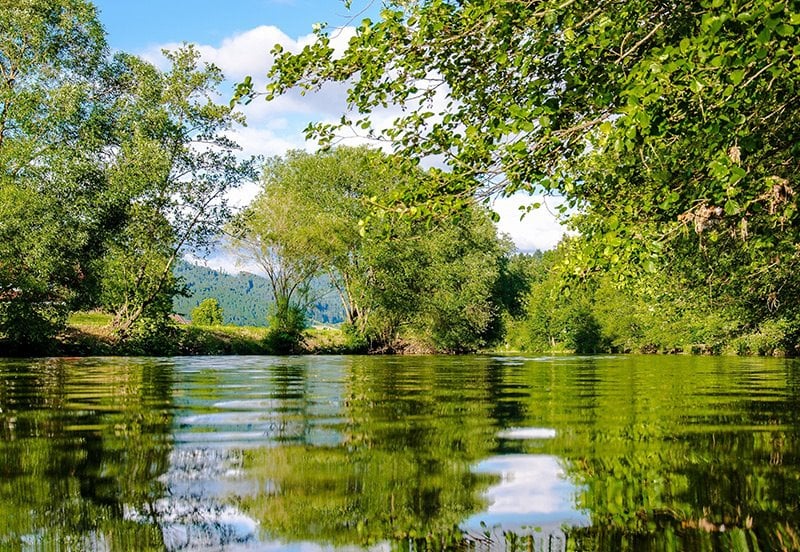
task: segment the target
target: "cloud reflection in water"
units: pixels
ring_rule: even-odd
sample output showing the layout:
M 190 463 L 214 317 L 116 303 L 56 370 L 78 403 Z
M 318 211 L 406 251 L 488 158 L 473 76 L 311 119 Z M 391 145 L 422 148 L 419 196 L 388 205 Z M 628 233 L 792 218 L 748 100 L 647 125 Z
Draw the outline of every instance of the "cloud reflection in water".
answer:
M 509 454 L 490 457 L 478 463 L 473 470 L 477 473 L 500 475 L 500 482 L 488 489 L 484 496 L 489 505 L 486 510 L 470 517 L 464 524 L 465 528 L 473 530 L 479 528 L 481 521 L 490 527 L 500 524 L 506 530 L 520 530 L 537 527 L 547 532 L 558 529 L 564 525 L 585 526 L 591 524 L 588 515 L 575 507 L 575 499 L 580 489 L 566 478 L 558 456 L 544 454 Z M 497 435 L 502 439 L 553 439 L 556 435 L 556 429 L 529 427 L 506 429 Z

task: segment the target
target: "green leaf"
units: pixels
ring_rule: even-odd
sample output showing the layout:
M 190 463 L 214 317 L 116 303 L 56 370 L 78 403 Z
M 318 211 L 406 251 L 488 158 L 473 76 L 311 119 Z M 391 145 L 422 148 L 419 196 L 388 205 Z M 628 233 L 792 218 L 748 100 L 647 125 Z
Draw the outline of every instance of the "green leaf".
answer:
M 740 211 L 740 207 L 738 203 L 732 199 L 730 199 L 725 203 L 724 210 L 726 215 L 731 216 L 736 214 Z

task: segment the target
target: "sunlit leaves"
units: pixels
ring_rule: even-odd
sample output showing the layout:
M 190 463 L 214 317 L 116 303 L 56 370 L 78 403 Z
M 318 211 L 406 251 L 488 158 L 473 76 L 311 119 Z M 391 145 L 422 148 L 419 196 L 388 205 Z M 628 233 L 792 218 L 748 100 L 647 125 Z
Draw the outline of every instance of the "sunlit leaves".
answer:
M 681 261 L 699 281 L 712 285 L 720 271 L 706 269 L 718 259 L 744 280 L 764 273 L 777 257 L 786 276 L 797 266 L 796 199 L 786 194 L 779 209 L 765 184 L 773 178 L 785 179 L 790 189 L 796 188 L 798 143 L 796 98 L 799 72 L 798 14 L 793 2 L 774 0 L 741 4 L 715 1 L 669 6 L 653 1 L 599 2 L 550 0 L 533 4 L 499 1 L 457 4 L 441 0 L 422 3 L 391 2 L 378 21 L 365 21 L 343 55 L 335 55 L 325 34 L 300 54 L 282 53 L 271 72 L 270 95 L 283 93 L 295 86 L 317 88 L 329 80 L 349 83 L 349 108 L 366 115 L 386 105 L 404 106 L 404 112 L 389 129 L 374 128 L 368 118 L 344 117 L 340 124 L 311 125 L 308 135 L 325 143 L 355 119 L 367 134 L 391 142 L 400 157 L 418 159 L 440 155 L 448 169 L 432 179 L 428 174 L 398 202 L 418 205 L 422 213 L 446 212 L 474 195 L 541 188 L 565 194 L 585 212 L 574 223 L 590 243 L 581 274 L 615 266 L 630 275 L 653 270 L 653 263 L 676 267 L 674 255 L 690 256 L 695 262 Z M 607 242 L 605 219 L 616 214 L 619 243 Z M 717 281 L 719 294 L 735 287 L 736 278 Z M 759 287 L 750 298 L 763 301 L 765 288 Z M 735 161 L 727 154 L 733 147 L 740 153 Z

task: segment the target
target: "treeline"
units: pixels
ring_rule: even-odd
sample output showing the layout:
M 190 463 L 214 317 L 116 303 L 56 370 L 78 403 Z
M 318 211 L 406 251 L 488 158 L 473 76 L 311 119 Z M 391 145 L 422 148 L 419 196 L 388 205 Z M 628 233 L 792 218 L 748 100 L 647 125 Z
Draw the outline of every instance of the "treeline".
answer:
M 627 353 L 673 353 L 771 355 L 797 355 L 798 325 L 793 318 L 759 319 L 757 314 L 706 288 L 680 278 L 678 274 L 663 272 L 644 274 L 635 280 L 615 278 L 613 274 L 602 273 L 581 279 L 570 277 L 570 269 L 584 244 L 583 238 L 565 238 L 555 250 L 514 257 L 512 261 L 518 274 L 525 274 L 526 289 L 520 315 L 509 320 L 504 344 L 507 349 L 526 352 Z
M 448 212 L 461 198 L 525 192 L 560 196 L 581 241 L 571 247 L 565 275 L 596 288 L 585 301 L 600 309 L 603 290 L 626 279 L 642 319 L 631 334 L 631 344 L 653 342 L 670 348 L 668 333 L 686 334 L 694 316 L 711 317 L 700 326 L 731 323 L 731 330 L 703 330 L 685 338 L 710 343 L 713 336 L 759 336 L 741 349 L 770 349 L 758 343 L 776 338 L 795 354 L 800 344 L 800 102 L 796 101 L 800 84 L 800 11 L 796 0 L 665 2 L 658 0 L 564 0 L 455 2 L 386 0 L 379 18 L 363 19 L 345 49 L 335 47 L 333 28 L 316 28 L 314 42 L 301 51 L 278 50 L 262 93 L 269 101 L 296 89 L 321 90 L 330 83 L 346 83 L 348 111 L 341 117 L 310 124 L 308 134 L 325 143 L 351 133 L 378 139 L 411 167 L 435 156 L 450 167 L 435 178 L 415 178 L 405 194 L 381 202 L 388 209 L 413 204 L 423 214 Z M 391 104 L 404 108 L 389 126 L 380 124 L 369 115 Z M 253 79 L 247 79 L 236 89 L 242 99 L 257 92 Z M 666 314 L 666 322 L 652 325 L 642 313 L 650 309 Z
M 73 311 L 95 309 L 111 314 L 109 333 L 120 350 L 155 352 L 179 331 L 170 319 L 174 297 L 187 291 L 173 267 L 188 251 L 198 255 L 215 246 L 220 232 L 265 273 L 273 302 L 262 307 L 269 324 L 266 351 L 297 351 L 324 278 L 337 298 L 350 350 L 464 352 L 498 345 L 527 350 L 624 351 L 797 352 L 800 341 L 800 201 L 797 158 L 800 154 L 797 62 L 800 19 L 793 4 L 783 1 L 668 9 L 656 1 L 568 2 L 545 0 L 537 6 L 491 0 L 479 11 L 466 4 L 388 2 L 380 21 L 365 20 L 343 54 L 334 51 L 324 28 L 316 30 L 318 42 L 299 53 L 283 52 L 275 59 L 266 96 L 271 99 L 299 85 L 313 89 L 328 81 L 351 81 L 348 102 L 363 115 L 391 103 L 407 110 L 386 129 L 373 129 L 368 118 L 312 125 L 308 133 L 330 146 L 338 129 L 353 126 L 394 146 L 392 155 L 364 148 L 330 148 L 317 153 L 291 152 L 263 164 L 261 191 L 250 206 L 235 216 L 226 201 L 231 188 L 259 176 L 258 159 L 241 159 L 228 131 L 245 121 L 227 102 L 217 103 L 222 74 L 189 45 L 166 54 L 165 71 L 130 54 L 109 52 L 94 6 L 86 0 L 24 0 L 0 9 L 0 352 L 45 354 Z M 555 252 L 515 257 L 511 244 L 496 233 L 493 213 L 475 200 L 520 192 L 560 194 L 579 238 L 564 242 Z M 237 88 L 238 98 L 253 93 L 251 78 Z M 432 159 L 443 160 L 448 170 L 421 168 Z M 449 102 L 433 102 L 446 89 Z M 609 55 L 627 43 L 632 49 Z
M 270 301 L 255 300 L 250 319 L 266 316 L 270 327 L 266 351 L 298 351 L 310 313 L 322 313 L 320 282 L 326 281 L 339 306 L 327 321 L 343 320 L 350 350 L 472 351 L 501 341 L 503 315 L 509 310 L 507 262 L 513 246 L 497 235 L 490 212 L 462 197 L 456 216 L 413 218 L 413 204 L 391 211 L 376 209 L 378 202 L 401 192 L 414 172 L 435 180 L 442 172 L 402 166 L 396 158 L 365 148 L 339 148 L 312 154 L 292 152 L 264 163 L 261 194 L 233 220 L 227 193 L 242 182 L 258 178 L 257 159 L 240 159 L 227 131 L 245 121 L 228 103 L 217 103 L 217 88 L 224 78 L 217 66 L 202 63 L 192 45 L 165 54 L 169 67 L 164 71 L 136 57 L 109 51 L 94 5 L 84 0 L 30 0 L 9 5 L 0 14 L 0 265 L 0 350 L 4 353 L 44 354 L 57 351 L 56 338 L 63 333 L 70 313 L 94 309 L 112 315 L 108 332 L 119 351 L 158 352 L 177 339 L 178 328 L 171 319 L 175 297 L 191 294 L 175 265 L 188 251 L 202 256 L 226 232 L 242 254 L 260 264 L 268 280 Z M 256 287 L 253 279 L 240 284 Z
M 237 145 L 227 137 L 228 131 L 244 121 L 227 103 L 215 103 L 223 76 L 217 66 L 201 63 L 197 50 L 190 45 L 164 54 L 170 68 L 163 70 L 132 55 L 110 52 L 94 6 L 85 0 L 27 0 L 4 4 L 0 14 L 0 352 L 43 354 L 64 327 L 68 314 L 79 309 L 101 309 L 113 315 L 110 331 L 117 343 L 169 337 L 172 297 L 182 289 L 173 274 L 173 264 L 187 251 L 200 251 L 209 246 L 230 214 L 226 194 L 242 182 L 257 179 L 256 160 L 237 158 Z

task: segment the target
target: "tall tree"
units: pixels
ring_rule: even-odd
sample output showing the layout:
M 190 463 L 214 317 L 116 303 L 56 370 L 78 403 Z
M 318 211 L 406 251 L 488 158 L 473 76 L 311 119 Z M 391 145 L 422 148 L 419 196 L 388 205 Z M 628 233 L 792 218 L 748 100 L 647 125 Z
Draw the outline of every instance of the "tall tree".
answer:
M 244 258 L 255 260 L 264 272 L 270 284 L 274 302 L 269 317 L 270 334 L 275 338 L 276 348 L 282 351 L 294 349 L 302 338 L 302 331 L 305 327 L 306 312 L 314 301 L 310 294 L 312 280 L 324 271 L 321 240 L 325 230 L 313 221 L 319 214 L 315 208 L 310 208 L 304 195 L 311 179 L 311 186 L 326 183 L 304 167 L 309 158 L 306 153 L 290 151 L 285 158 L 275 157 L 268 159 L 264 166 L 261 191 L 247 209 L 238 215 L 229 227 L 233 248 Z
M 1 0 L 0 5 L 0 212 L 0 340 L 9 348 L 43 344 L 63 323 L 68 309 L 82 299 L 91 279 L 91 259 L 97 255 L 104 223 L 101 208 L 104 180 L 100 163 L 106 131 L 103 121 L 104 92 L 98 82 L 106 51 L 104 34 L 91 3 L 80 0 Z
M 122 55 L 116 60 L 118 81 L 122 91 L 115 106 L 118 112 L 118 140 L 113 149 L 113 159 L 108 168 L 110 184 L 127 203 L 124 229 L 113 236 L 105 261 L 104 302 L 115 314 L 114 329 L 120 337 L 125 337 L 140 318 L 151 317 L 163 320 L 170 311 L 172 297 L 179 289 L 172 270 L 175 262 L 185 251 L 205 247 L 231 215 L 227 193 L 240 184 L 256 178 L 255 159 L 239 159 L 236 154 L 238 146 L 225 135 L 234 126 L 245 121 L 228 106 L 215 103 L 216 88 L 223 79 L 221 71 L 213 65 L 200 63 L 198 51 L 191 45 L 172 52 L 164 52 L 172 67 L 165 73 L 138 58 Z
M 474 350 L 497 338 L 502 304 L 497 295 L 497 286 L 510 245 L 499 239 L 486 211 L 477 207 L 468 209 L 459 217 L 428 224 L 387 215 L 380 217 L 371 216 L 371 205 L 400 186 L 408 178 L 393 159 L 374 149 L 341 147 L 315 153 L 296 151 L 270 161 L 266 166 L 263 190 L 241 218 L 237 245 L 246 247 L 246 254 L 257 260 L 271 281 L 276 300 L 278 328 L 292 313 L 308 309 L 307 287 L 314 276 L 325 273 L 338 291 L 346 311 L 348 326 L 354 337 L 370 341 L 374 347 L 393 347 L 399 338 L 409 338 L 430 348 L 452 351 Z
M 398 186 L 403 176 L 383 153 L 367 148 L 339 147 L 313 154 L 301 151 L 289 151 L 284 157 L 270 160 L 265 169 L 264 189 L 247 213 L 249 230 L 241 235 L 251 254 L 258 260 L 272 281 L 276 297 L 287 297 L 293 294 L 292 288 L 305 289 L 313 275 L 325 274 L 340 297 L 345 312 L 346 322 L 363 330 L 369 316 L 369 306 L 366 302 L 363 277 L 366 271 L 364 252 L 368 242 L 381 238 L 371 231 L 368 235 L 363 229 L 370 212 L 369 205 L 371 199 L 385 194 Z

